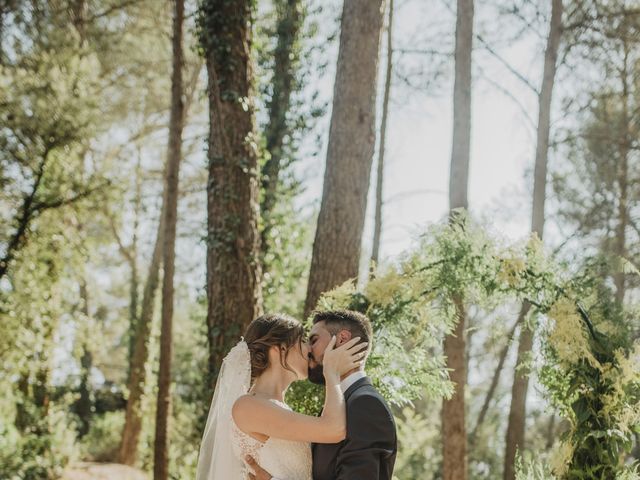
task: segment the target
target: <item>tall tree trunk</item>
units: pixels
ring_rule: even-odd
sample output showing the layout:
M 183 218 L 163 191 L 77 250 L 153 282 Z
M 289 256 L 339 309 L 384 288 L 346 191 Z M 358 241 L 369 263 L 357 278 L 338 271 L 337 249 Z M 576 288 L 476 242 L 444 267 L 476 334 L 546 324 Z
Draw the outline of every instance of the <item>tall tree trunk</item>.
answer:
M 166 205 L 164 209 L 163 260 L 164 269 L 162 291 L 162 305 L 158 383 L 154 453 L 154 480 L 168 480 L 168 425 L 171 403 L 170 397 L 172 341 L 172 328 L 174 301 L 175 243 L 176 237 L 177 210 L 182 139 L 184 122 L 183 83 L 182 75 L 184 67 L 183 40 L 184 0 L 174 0 L 173 37 L 172 41 L 173 57 L 171 97 L 171 110 L 169 130 L 169 140 L 165 184 L 165 197 Z
M 511 401 L 506 438 L 505 462 L 504 477 L 515 479 L 515 460 L 517 452 L 524 448 L 524 431 L 526 420 L 526 401 L 529 379 L 528 372 L 522 368 L 533 347 L 534 331 L 526 324 L 525 319 L 530 307 L 529 303 L 523 302 L 518 318 L 520 333 L 516 364 L 511 394 Z
M 506 342 L 499 355 L 498 363 L 495 370 L 488 390 L 486 395 L 475 426 L 469 438 L 471 444 L 473 445 L 477 436 L 477 434 L 484 422 L 485 418 L 499 382 L 501 373 L 507 358 L 511 343 L 519 323 L 519 318 L 508 333 Z
M 159 282 L 160 268 L 162 260 L 162 248 L 163 244 L 165 199 L 161 210 L 159 223 L 147 278 L 143 293 L 140 316 L 135 334 L 135 342 L 129 380 L 127 386 L 129 393 L 125 416 L 125 421 L 119 451 L 119 462 L 128 465 L 132 465 L 136 462 L 138 444 L 142 423 L 141 401 L 144 393 L 146 381 L 146 371 L 145 367 L 148 357 L 148 342 L 154 310 L 156 292 Z
M 454 119 L 449 193 L 450 217 L 453 222 L 456 215 L 456 209 L 468 209 L 468 184 L 471 132 L 471 95 L 474 4 L 473 0 L 458 0 L 456 30 L 454 100 Z M 465 389 L 467 376 L 465 355 L 466 351 L 465 333 L 466 315 L 464 299 L 458 295 L 453 297 L 458 319 L 454 331 L 445 337 L 443 346 L 451 379 L 456 387 L 452 398 L 443 402 L 442 415 L 443 443 L 443 480 L 465 480 L 467 476 L 467 441 L 465 415 Z
M 275 59 L 273 85 L 273 95 L 268 105 L 269 121 L 265 130 L 266 146 L 269 156 L 262 169 L 261 178 L 263 193 L 263 197 L 260 210 L 264 224 L 261 234 L 261 248 L 262 270 L 265 271 L 264 258 L 270 247 L 269 235 L 274 225 L 272 214 L 278 198 L 279 177 L 283 164 L 283 149 L 284 137 L 290 130 L 287 120 L 287 114 L 290 109 L 291 95 L 295 85 L 296 70 L 298 58 L 296 46 L 299 37 L 303 19 L 301 0 L 279 0 L 278 4 L 277 46 L 275 52 Z
M 466 311 L 461 297 L 454 298 L 458 320 L 454 331 L 445 337 L 444 350 L 447 360 L 447 367 L 450 371 L 450 378 L 456 387 L 452 398 L 443 402 L 442 415 L 443 455 L 443 479 L 450 480 L 463 480 L 467 478 L 467 448 L 465 416 L 465 384 L 467 376 L 465 357 L 466 350 L 465 333 L 465 323 Z
M 90 376 L 93 363 L 93 358 L 91 350 L 89 346 L 88 337 L 90 329 L 86 324 L 82 347 L 82 354 L 80 360 L 81 371 L 80 375 L 79 398 L 76 404 L 76 409 L 80 422 L 79 432 L 79 437 L 82 437 L 88 433 L 91 421 L 92 413 L 92 404 L 91 393 Z M 90 321 L 89 299 L 86 281 L 83 279 L 80 285 L 80 296 L 82 303 L 82 312 L 85 318 L 85 323 Z
M 209 177 L 207 188 L 208 231 L 207 236 L 207 291 L 208 303 L 207 318 L 209 353 L 209 381 L 213 385 L 223 358 L 229 349 L 239 338 L 246 326 L 262 312 L 261 269 L 259 260 L 260 240 L 258 230 L 258 156 L 253 103 L 253 71 L 251 53 L 252 0 L 229 1 L 225 0 L 204 0 L 201 5 L 201 42 L 205 50 L 208 82 L 210 126 L 208 145 Z
M 384 164 L 386 144 L 386 132 L 391 85 L 393 68 L 393 39 L 392 34 L 394 1 L 389 0 L 388 9 L 387 50 L 385 85 L 381 123 L 380 142 L 377 170 L 376 201 L 375 209 L 374 232 L 371 260 L 373 264 L 378 264 L 382 229 L 383 186 L 384 172 Z
M 552 96 L 555 79 L 558 51 L 562 33 L 562 22 L 563 0 L 552 0 L 552 8 L 549 33 L 545 54 L 543 77 L 539 98 L 539 109 L 534 177 L 534 186 L 531 231 L 543 239 L 545 213 L 546 185 Z M 515 480 L 515 462 L 516 452 L 523 449 L 525 444 L 526 399 L 528 388 L 528 372 L 516 368 L 525 362 L 532 349 L 534 337 L 534 331 L 521 320 L 521 327 L 516 365 L 512 390 L 512 394 L 506 438 L 506 445 L 504 475 L 505 480 Z M 531 305 L 526 302 L 521 307 L 520 317 L 523 321 Z
M 88 5 L 86 0 L 73 0 L 69 6 L 70 10 L 72 24 L 73 24 L 81 39 L 81 43 L 84 43 L 86 35 L 85 35 L 87 16 L 87 9 Z
M 622 101 L 623 115 L 622 124 L 624 131 L 620 144 L 621 146 L 620 159 L 616 176 L 619 190 L 618 205 L 618 214 L 616 230 L 616 236 L 614 252 L 617 257 L 625 258 L 627 254 L 626 239 L 626 230 L 629 222 L 628 174 L 629 152 L 631 148 L 630 130 L 629 105 L 630 92 L 628 75 L 629 51 L 628 41 L 624 37 L 624 60 L 623 71 L 621 72 L 622 82 Z M 626 286 L 626 281 L 625 274 L 620 267 L 614 275 L 614 282 L 616 289 L 616 300 L 620 305 L 624 302 Z
M 343 7 L 339 53 L 335 83 L 331 123 L 321 206 L 317 223 L 308 285 L 304 311 L 306 316 L 315 307 L 320 295 L 349 279 L 357 277 L 372 161 L 375 145 L 375 107 L 380 38 L 383 25 L 384 0 L 345 0 Z
M 133 232 L 131 245 L 125 255 L 130 265 L 130 282 L 129 323 L 129 351 L 127 381 L 130 381 L 131 369 L 136 339 L 136 334 L 139 316 L 138 312 L 139 294 L 138 251 L 138 229 L 142 203 L 142 193 L 141 189 L 142 185 L 141 158 L 140 153 L 139 155 L 136 167 L 134 208 L 135 216 L 133 226 Z
M 555 426 L 556 416 L 553 412 L 549 420 L 547 431 L 545 446 L 545 450 L 548 451 L 552 448 L 556 438 L 555 431 Z
M 17 392 L 19 392 L 18 400 L 16 404 L 16 412 L 14 424 L 16 428 L 19 432 L 25 432 L 31 423 L 31 418 L 28 407 L 29 393 L 29 371 L 25 371 L 20 374 L 17 383 Z
M 16 0 L 3 0 L 0 4 L 0 65 L 4 64 L 6 55 L 4 48 L 5 42 L 4 43 L 5 29 L 5 16 L 11 12 L 16 8 Z

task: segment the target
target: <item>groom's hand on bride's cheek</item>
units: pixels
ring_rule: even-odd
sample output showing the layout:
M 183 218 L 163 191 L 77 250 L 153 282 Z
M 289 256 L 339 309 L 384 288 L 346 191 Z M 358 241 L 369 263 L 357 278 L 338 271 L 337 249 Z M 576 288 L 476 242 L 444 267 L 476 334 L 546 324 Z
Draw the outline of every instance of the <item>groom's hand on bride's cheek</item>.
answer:
M 249 478 L 252 480 L 271 480 L 272 478 L 271 474 L 270 474 L 256 463 L 256 461 L 250 456 L 245 457 L 246 462 L 255 473 L 253 474 L 249 473 Z

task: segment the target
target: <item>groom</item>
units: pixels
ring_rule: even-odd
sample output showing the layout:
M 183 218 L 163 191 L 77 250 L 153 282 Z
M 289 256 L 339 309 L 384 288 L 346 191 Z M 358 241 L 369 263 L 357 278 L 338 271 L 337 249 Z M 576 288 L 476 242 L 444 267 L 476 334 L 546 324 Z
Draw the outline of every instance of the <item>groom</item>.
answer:
M 356 369 L 341 377 L 341 385 L 346 405 L 347 429 L 346 439 L 336 444 L 313 444 L 313 480 L 391 480 L 397 451 L 397 439 L 393 415 L 382 397 L 372 385 L 371 381 L 365 374 L 364 369 Z M 357 336 L 369 344 L 371 348 L 373 338 L 371 323 L 367 317 L 358 312 L 346 310 L 315 312 L 313 319 L 313 326 L 309 335 L 310 356 L 309 367 L 309 380 L 314 383 L 325 384 L 322 365 L 324 350 L 334 334 L 337 338 L 336 347 Z M 274 478 L 250 458 L 248 463 L 256 472 L 255 476 L 249 476 L 253 480 L 269 480 Z

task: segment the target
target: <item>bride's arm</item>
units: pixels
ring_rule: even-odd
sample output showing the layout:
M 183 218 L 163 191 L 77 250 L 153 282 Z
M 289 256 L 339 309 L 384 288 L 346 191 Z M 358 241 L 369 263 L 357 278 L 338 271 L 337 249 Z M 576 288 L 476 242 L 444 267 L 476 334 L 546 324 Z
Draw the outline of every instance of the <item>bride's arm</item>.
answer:
M 244 396 L 237 400 L 233 408 L 233 418 L 240 429 L 249 434 L 258 434 L 288 440 L 321 443 L 338 443 L 346 437 L 346 415 L 344 398 L 340 386 L 340 375 L 359 366 L 364 355 L 365 343 L 356 344 L 360 338 L 355 338 L 333 350 L 332 348 L 335 343 L 335 336 L 327 348 L 323 360 L 326 391 L 324 409 L 320 418 L 292 412 L 279 406 L 268 400 L 250 396 Z

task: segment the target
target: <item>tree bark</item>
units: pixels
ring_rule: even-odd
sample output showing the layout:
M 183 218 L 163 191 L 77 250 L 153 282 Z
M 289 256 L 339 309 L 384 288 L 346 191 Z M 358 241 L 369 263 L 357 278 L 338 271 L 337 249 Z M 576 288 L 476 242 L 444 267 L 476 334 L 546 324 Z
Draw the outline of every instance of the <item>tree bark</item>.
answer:
M 264 224 L 261 234 L 261 248 L 262 270 L 265 271 L 264 259 L 270 247 L 269 235 L 275 223 L 272 217 L 273 210 L 277 202 L 280 179 L 280 173 L 283 166 L 283 152 L 284 138 L 290 129 L 286 118 L 291 106 L 291 95 L 295 85 L 296 67 L 298 57 L 296 46 L 299 37 L 303 19 L 302 8 L 300 0 L 282 0 L 279 4 L 277 32 L 277 46 L 275 52 L 275 59 L 273 85 L 273 95 L 268 105 L 269 121 L 265 132 L 266 146 L 269 156 L 262 169 L 261 180 L 263 191 L 263 197 L 260 210 Z
M 516 330 L 520 322 L 520 317 L 519 317 L 508 334 L 506 343 L 500 353 L 498 363 L 494 372 L 491 383 L 480 411 L 476 425 L 473 430 L 470 437 L 470 443 L 474 444 L 477 434 L 483 423 L 499 382 L 500 378 L 510 347 L 513 338 Z
M 629 48 L 626 38 L 624 40 L 624 60 L 623 69 L 621 73 L 622 81 L 622 125 L 624 129 L 623 136 L 620 143 L 621 147 L 620 158 L 620 162 L 618 162 L 617 180 L 619 191 L 617 210 L 618 216 L 616 228 L 615 253 L 617 257 L 625 258 L 627 254 L 626 239 L 626 230 L 629 223 L 629 214 L 628 205 L 629 201 L 628 186 L 628 169 L 629 155 L 631 139 L 629 137 L 629 126 L 630 122 L 629 113 L 629 102 L 630 92 L 628 74 Z M 618 271 L 614 275 L 614 282 L 616 289 L 616 293 L 615 298 L 619 304 L 623 304 L 625 296 L 626 285 L 626 279 L 625 274 L 619 266 Z
M 230 348 L 238 339 L 248 324 L 262 312 L 261 269 L 259 258 L 260 240 L 258 229 L 258 158 L 253 99 L 253 70 L 251 58 L 251 0 L 230 2 L 226 0 L 205 0 L 201 5 L 201 42 L 205 51 L 207 68 L 210 124 L 208 145 L 209 179 L 207 187 L 208 230 L 207 235 L 207 295 L 208 299 L 207 320 L 209 352 L 209 382 L 213 386 L 222 360 Z
M 373 154 L 375 145 L 375 106 L 379 50 L 384 12 L 384 0 L 349 0 L 344 2 L 342 17 L 340 43 L 334 92 L 333 105 L 322 200 L 316 230 L 304 312 L 306 317 L 316 305 L 321 294 L 352 278 L 357 278 Z
M 128 465 L 132 465 L 136 462 L 138 444 L 142 423 L 141 401 L 144 393 L 146 378 L 146 371 L 145 367 L 148 357 L 148 342 L 154 310 L 156 292 L 159 282 L 160 270 L 162 259 L 162 251 L 164 228 L 164 216 L 165 200 L 163 199 L 156 239 L 142 298 L 141 310 L 135 334 L 135 342 L 129 378 L 127 386 L 129 393 L 125 416 L 125 421 L 119 451 L 119 462 Z
M 154 480 L 167 480 L 169 463 L 168 448 L 168 427 L 171 403 L 171 388 L 172 324 L 173 320 L 174 294 L 175 252 L 179 175 L 181 157 L 182 135 L 184 124 L 183 81 L 184 57 L 183 46 L 184 0 L 174 0 L 173 36 L 172 40 L 173 58 L 168 154 L 165 181 L 165 197 L 166 205 L 164 209 L 163 260 L 164 269 L 162 291 L 162 303 L 160 347 L 154 452 Z
M 520 333 L 516 365 L 512 387 L 511 396 L 511 401 L 506 438 L 505 464 L 504 477 L 515 479 L 515 460 L 517 452 L 522 450 L 524 446 L 524 438 L 526 418 L 526 401 L 529 379 L 528 372 L 517 368 L 523 365 L 531 351 L 533 345 L 534 331 L 524 321 L 530 308 L 530 303 L 524 302 L 519 313 L 518 322 L 521 326 Z
M 92 406 L 90 376 L 93 364 L 93 356 L 89 346 L 88 340 L 89 326 L 85 325 L 85 334 L 82 345 L 82 354 L 80 360 L 81 371 L 80 375 L 79 398 L 76 405 L 76 409 L 80 422 L 79 432 L 79 437 L 82 437 L 88 433 L 91 421 L 92 413 Z M 82 303 L 82 312 L 85 318 L 85 322 L 90 321 L 89 299 L 86 281 L 83 279 L 80 285 L 80 296 Z
M 129 327 L 129 351 L 127 381 L 129 381 L 130 377 L 136 338 L 135 337 L 139 317 L 138 310 L 139 298 L 138 247 L 138 229 L 142 203 L 142 193 L 141 189 L 142 185 L 141 160 L 140 155 L 136 167 L 135 190 L 134 207 L 135 215 L 131 245 L 127 252 L 126 257 L 130 266 L 130 282 Z
M 468 184 L 471 134 L 471 97 L 474 0 L 457 0 L 457 8 L 455 55 L 454 107 L 454 118 L 449 195 L 451 221 L 455 219 L 457 209 L 468 209 Z M 445 337 L 443 348 L 451 380 L 456 387 L 452 398 L 443 402 L 442 415 L 443 447 L 443 480 L 465 480 L 467 476 L 467 442 L 465 412 L 465 389 L 467 376 L 465 331 L 466 315 L 464 300 L 460 294 L 453 297 L 458 319 L 454 331 Z
M 86 37 L 85 33 L 87 18 L 87 9 L 88 5 L 86 0 L 74 0 L 69 7 L 71 15 L 71 21 L 79 35 L 82 43 L 84 43 Z
M 562 20 L 563 4 L 562 0 L 552 0 L 552 8 L 548 40 L 546 48 L 542 84 L 539 96 L 539 109 L 534 177 L 534 186 L 531 231 L 543 239 L 545 213 L 546 185 L 552 96 L 555 79 L 558 51 L 562 33 Z M 512 390 L 512 394 L 506 438 L 506 445 L 504 475 L 504 480 L 515 480 L 515 459 L 517 451 L 523 449 L 525 444 L 526 399 L 528 388 L 528 372 L 516 368 L 523 363 L 531 352 L 535 332 L 522 323 L 516 365 Z M 526 301 L 522 306 L 520 315 L 523 320 L 530 307 Z
M 393 39 L 392 35 L 393 19 L 393 0 L 389 0 L 388 9 L 387 48 L 387 55 L 385 84 L 382 115 L 381 122 L 380 143 L 377 170 L 376 200 L 375 209 L 374 234 L 371 258 L 372 264 L 377 265 L 379 261 L 379 255 L 381 239 L 382 227 L 383 188 L 384 172 L 384 164 L 386 144 L 386 130 L 389 113 L 388 113 L 393 67 Z
M 466 350 L 465 333 L 465 322 L 466 312 L 462 299 L 458 297 L 454 299 L 456 306 L 456 313 L 458 320 L 454 331 L 445 337 L 444 346 L 444 351 L 447 358 L 447 367 L 450 371 L 450 379 L 454 384 L 455 390 L 452 398 L 443 402 L 442 415 L 443 457 L 443 479 L 450 480 L 463 480 L 467 478 L 467 448 L 465 414 L 465 385 L 467 377 L 465 357 Z

